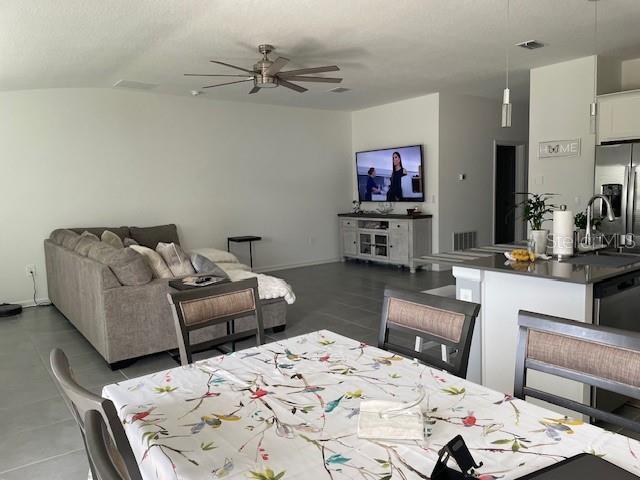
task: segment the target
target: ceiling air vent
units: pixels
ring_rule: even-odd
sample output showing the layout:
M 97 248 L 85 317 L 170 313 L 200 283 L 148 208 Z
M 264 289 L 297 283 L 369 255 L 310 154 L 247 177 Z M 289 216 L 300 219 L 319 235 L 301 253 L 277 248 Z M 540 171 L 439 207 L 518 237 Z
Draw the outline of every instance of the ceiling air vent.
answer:
M 135 81 L 125 80 L 120 80 L 113 85 L 114 88 L 124 88 L 142 90 L 149 90 L 158 86 L 153 84 Z
M 516 44 L 516 46 L 526 49 L 531 50 L 542 48 L 544 44 L 536 40 L 531 40 L 522 42 Z
M 341 87 L 335 87 L 337 88 L 330 89 L 329 92 L 336 93 L 341 93 L 346 92 L 351 90 L 349 88 Z

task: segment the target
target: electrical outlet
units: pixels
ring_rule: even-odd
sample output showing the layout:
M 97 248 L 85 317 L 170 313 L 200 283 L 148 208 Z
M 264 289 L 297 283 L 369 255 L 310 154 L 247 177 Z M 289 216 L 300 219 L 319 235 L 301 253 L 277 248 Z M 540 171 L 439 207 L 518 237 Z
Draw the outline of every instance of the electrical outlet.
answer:
M 29 264 L 25 266 L 26 275 L 29 279 L 30 278 L 33 276 L 35 276 L 36 272 L 35 265 L 33 264 Z

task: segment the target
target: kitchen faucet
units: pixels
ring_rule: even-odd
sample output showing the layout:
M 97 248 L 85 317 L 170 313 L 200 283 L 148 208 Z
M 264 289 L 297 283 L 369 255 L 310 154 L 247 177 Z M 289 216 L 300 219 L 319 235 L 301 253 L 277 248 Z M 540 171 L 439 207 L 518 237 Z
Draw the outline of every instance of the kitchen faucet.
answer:
M 612 223 L 615 219 L 613 213 L 613 209 L 611 204 L 609 200 L 606 196 L 599 194 L 595 194 L 589 201 L 587 205 L 587 209 L 586 213 L 587 221 L 585 237 L 584 242 L 584 246 L 593 248 L 592 226 L 593 202 L 597 199 L 601 199 L 606 206 L 607 214 L 607 220 Z

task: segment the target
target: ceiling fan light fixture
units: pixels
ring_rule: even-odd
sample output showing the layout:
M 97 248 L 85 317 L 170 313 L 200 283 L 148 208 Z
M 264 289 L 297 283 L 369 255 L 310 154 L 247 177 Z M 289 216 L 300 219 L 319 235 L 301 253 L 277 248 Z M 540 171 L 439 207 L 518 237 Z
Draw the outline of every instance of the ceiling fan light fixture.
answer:
M 255 77 L 254 83 L 256 87 L 261 88 L 274 88 L 278 86 L 277 77 L 273 76 L 259 75 Z

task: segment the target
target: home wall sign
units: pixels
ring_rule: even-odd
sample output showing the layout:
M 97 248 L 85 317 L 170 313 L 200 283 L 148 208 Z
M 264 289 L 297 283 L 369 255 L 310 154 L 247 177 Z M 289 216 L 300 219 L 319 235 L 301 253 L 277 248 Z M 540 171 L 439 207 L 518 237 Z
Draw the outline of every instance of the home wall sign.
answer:
M 543 142 L 539 142 L 539 152 L 538 154 L 539 158 L 549 158 L 573 156 L 579 156 L 581 152 L 581 143 L 580 139 L 574 139 L 572 140 L 563 140 Z

